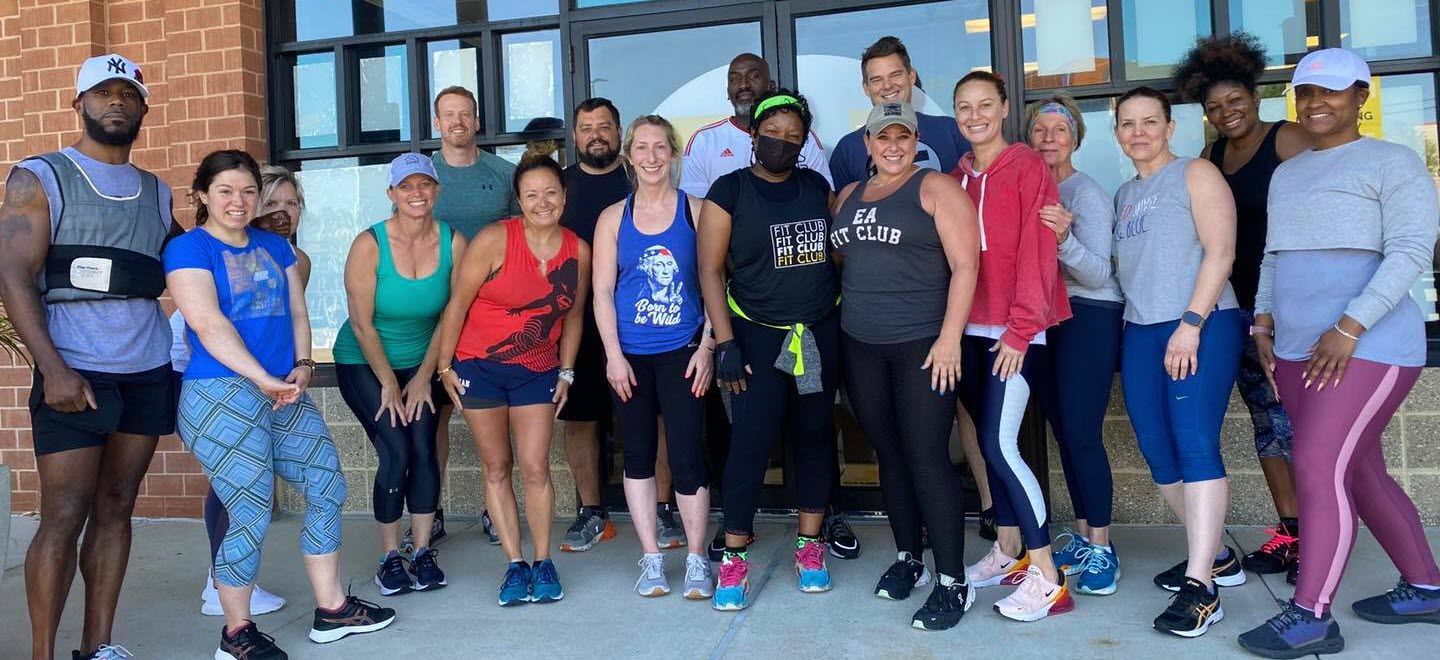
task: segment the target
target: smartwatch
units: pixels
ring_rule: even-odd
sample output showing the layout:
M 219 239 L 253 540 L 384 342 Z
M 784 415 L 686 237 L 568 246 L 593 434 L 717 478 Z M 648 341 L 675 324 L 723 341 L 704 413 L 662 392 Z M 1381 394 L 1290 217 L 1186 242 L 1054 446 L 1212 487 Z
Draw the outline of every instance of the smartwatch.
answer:
M 1180 320 L 1184 323 L 1199 328 L 1203 328 L 1206 318 L 1195 312 L 1187 310 L 1182 315 Z

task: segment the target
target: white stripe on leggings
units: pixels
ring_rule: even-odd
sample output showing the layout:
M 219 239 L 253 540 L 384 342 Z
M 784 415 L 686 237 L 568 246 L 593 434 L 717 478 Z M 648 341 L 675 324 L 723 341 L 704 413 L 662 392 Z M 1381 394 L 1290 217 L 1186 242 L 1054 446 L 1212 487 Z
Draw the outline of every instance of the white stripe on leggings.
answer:
M 1030 387 L 1022 375 L 1016 373 L 1003 383 L 1004 393 L 998 433 L 1000 450 L 1007 466 L 1020 483 L 1025 492 L 1037 526 L 1043 525 L 1047 515 L 1042 491 L 1040 485 L 1020 454 L 1018 446 L 1018 434 L 1025 412 L 1030 394 Z

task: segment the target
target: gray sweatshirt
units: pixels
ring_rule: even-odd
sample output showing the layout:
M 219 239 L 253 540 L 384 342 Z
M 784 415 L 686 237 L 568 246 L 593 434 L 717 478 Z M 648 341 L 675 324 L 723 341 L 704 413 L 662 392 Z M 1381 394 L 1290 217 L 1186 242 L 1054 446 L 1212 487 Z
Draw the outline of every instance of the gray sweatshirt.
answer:
M 1423 272 L 1433 268 L 1434 250 L 1440 226 L 1440 201 L 1434 180 L 1416 153 L 1402 145 L 1363 137 L 1357 141 L 1323 150 L 1308 150 L 1282 163 L 1273 175 L 1268 202 L 1269 225 L 1256 302 L 1256 313 L 1272 313 L 1275 308 L 1276 253 L 1285 251 L 1347 249 L 1364 250 L 1382 254 L 1381 262 L 1362 290 L 1347 302 L 1343 313 L 1371 329 L 1408 296 L 1409 289 Z
M 1115 278 L 1111 255 L 1113 242 L 1114 208 L 1112 199 L 1094 179 L 1077 170 L 1058 185 L 1062 205 L 1074 215 L 1069 236 L 1058 246 L 1058 255 L 1069 296 L 1094 300 L 1123 302 L 1118 283 Z

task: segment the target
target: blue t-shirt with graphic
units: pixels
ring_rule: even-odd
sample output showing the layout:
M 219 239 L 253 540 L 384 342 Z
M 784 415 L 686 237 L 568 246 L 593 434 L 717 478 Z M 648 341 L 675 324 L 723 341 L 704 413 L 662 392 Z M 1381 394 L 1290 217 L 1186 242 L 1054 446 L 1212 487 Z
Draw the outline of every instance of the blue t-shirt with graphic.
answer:
M 202 228 L 196 228 L 170 241 L 164 252 L 164 265 L 167 273 L 182 269 L 202 269 L 213 275 L 220 310 L 235 328 L 247 349 L 272 376 L 284 377 L 293 369 L 295 355 L 286 269 L 296 262 L 296 255 L 291 245 L 277 234 L 247 227 L 248 244 L 243 247 L 230 246 L 217 239 Z M 235 372 L 214 359 L 188 324 L 185 331 L 191 351 L 191 360 L 183 375 L 187 379 L 194 379 L 238 376 Z
M 956 120 L 948 116 L 935 116 L 917 112 L 918 140 L 915 164 L 923 168 L 948 173 L 957 167 L 961 157 L 970 150 L 970 145 L 960 132 Z M 864 145 L 864 126 L 840 138 L 832 153 L 829 164 L 834 189 L 838 194 L 846 185 L 872 176 L 875 170 Z

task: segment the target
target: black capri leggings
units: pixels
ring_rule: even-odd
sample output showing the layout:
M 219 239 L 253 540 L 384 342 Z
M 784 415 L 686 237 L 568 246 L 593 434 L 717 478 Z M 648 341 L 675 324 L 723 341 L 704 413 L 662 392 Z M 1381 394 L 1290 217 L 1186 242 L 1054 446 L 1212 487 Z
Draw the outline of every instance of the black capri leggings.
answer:
M 686 369 L 696 347 L 688 346 L 668 352 L 646 355 L 625 354 L 636 380 L 630 401 L 624 402 L 612 391 L 623 436 L 625 478 L 640 480 L 654 478 L 659 438 L 657 416 L 663 416 L 673 488 L 680 495 L 691 496 L 708 484 L 701 439 L 705 404 L 704 398 L 696 398 L 691 391 L 692 381 L 685 378 Z
M 368 364 L 336 364 L 336 372 L 339 389 L 346 403 L 358 419 L 375 448 L 378 456 L 378 468 L 373 489 L 373 507 L 375 519 L 384 524 L 397 522 L 407 507 L 412 514 L 427 514 L 436 512 L 440 490 L 439 468 L 435 451 L 438 417 L 427 407 L 422 407 L 420 416 L 408 424 L 392 426 L 389 413 L 376 422 L 376 414 L 380 407 L 381 386 Z M 394 369 L 398 385 L 403 389 L 415 374 L 418 368 Z M 432 389 L 432 396 L 437 406 L 446 401 L 445 394 Z
M 928 534 L 937 569 L 941 574 L 964 579 L 964 518 L 956 513 L 964 510 L 963 484 L 950 459 L 949 441 L 955 418 L 957 395 L 955 390 L 942 394 L 931 389 L 931 371 L 921 369 L 935 337 L 895 344 L 871 344 L 858 341 L 844 335 L 845 380 L 849 403 L 876 454 L 881 492 L 897 549 L 922 559 L 921 534 L 922 521 L 928 521 Z
M 730 448 L 723 477 L 725 526 L 727 532 L 745 536 L 753 532 L 753 521 L 770 456 L 784 428 L 794 456 L 794 483 L 798 510 L 808 513 L 824 513 L 838 469 L 833 408 L 840 374 L 839 313 L 832 312 L 808 328 L 814 335 L 821 362 L 822 391 L 800 396 L 792 376 L 773 367 L 787 331 L 731 317 L 735 341 L 740 345 L 744 360 L 753 373 L 747 376 L 747 390 L 731 396 L 732 428 Z

